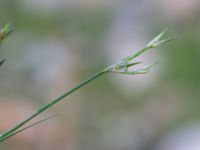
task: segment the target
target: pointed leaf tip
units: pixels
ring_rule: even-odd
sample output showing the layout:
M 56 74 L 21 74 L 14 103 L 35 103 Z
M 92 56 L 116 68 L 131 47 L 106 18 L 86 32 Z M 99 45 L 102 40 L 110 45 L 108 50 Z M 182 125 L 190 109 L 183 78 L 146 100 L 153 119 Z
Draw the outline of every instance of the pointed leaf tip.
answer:
M 5 61 L 5 59 L 4 59 L 0 61 L 0 67 Z

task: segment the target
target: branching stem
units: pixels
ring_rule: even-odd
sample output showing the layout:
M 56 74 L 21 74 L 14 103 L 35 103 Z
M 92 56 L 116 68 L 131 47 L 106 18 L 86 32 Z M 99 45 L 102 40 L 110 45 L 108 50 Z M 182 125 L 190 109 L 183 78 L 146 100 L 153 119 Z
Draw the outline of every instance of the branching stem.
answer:
M 104 74 L 109 73 L 115 73 L 131 75 L 138 74 L 143 74 L 148 73 L 151 68 L 157 64 L 157 62 L 150 65 L 146 67 L 143 67 L 137 70 L 130 70 L 130 68 L 139 64 L 143 62 L 136 62 L 132 61 L 137 57 L 143 53 L 148 50 L 159 46 L 173 40 L 175 38 L 171 38 L 162 40 L 163 35 L 165 34 L 166 30 L 162 32 L 151 41 L 147 46 L 135 53 L 127 57 L 122 58 L 121 60 L 114 64 L 104 69 L 92 76 L 88 79 L 82 82 L 67 92 L 55 99 L 46 104 L 41 107 L 27 118 L 12 128 L 5 132 L 1 134 L 0 135 L 0 142 L 1 142 L 24 130 L 26 127 L 24 128 L 20 128 L 40 114 L 65 98 L 82 87 Z M 10 24 L 7 24 L 1 31 L 2 39 L 9 35 L 12 30 Z M 27 127 L 28 128 L 32 127 L 32 125 Z M 1 38 L 0 41 L 1 43 Z

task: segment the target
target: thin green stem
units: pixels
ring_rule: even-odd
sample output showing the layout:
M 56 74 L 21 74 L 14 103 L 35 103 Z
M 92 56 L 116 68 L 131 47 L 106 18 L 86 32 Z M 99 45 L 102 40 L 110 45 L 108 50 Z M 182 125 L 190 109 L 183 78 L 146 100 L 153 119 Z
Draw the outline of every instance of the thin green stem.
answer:
M 123 58 L 115 64 L 112 65 L 97 73 L 88 79 L 82 82 L 67 92 L 55 99 L 46 104 L 41 107 L 27 118 L 9 130 L 1 134 L 0 135 L 0 142 L 1 142 L 10 137 L 22 131 L 24 130 L 22 129 L 27 129 L 26 127 L 21 129 L 22 125 L 23 126 L 40 114 L 46 110 L 62 100 L 71 94 L 85 85 L 99 77 L 104 74 L 109 72 L 114 73 L 127 74 L 131 75 L 138 74 L 144 74 L 149 72 L 150 68 L 151 68 L 157 64 L 158 63 L 154 63 L 146 67 L 138 69 L 139 70 L 129 70 L 130 67 L 140 64 L 140 62 L 132 62 L 134 58 L 138 57 L 140 55 L 150 49 L 158 47 L 160 45 L 167 43 L 172 40 L 174 40 L 174 38 L 165 39 L 163 40 L 161 39 L 165 33 L 167 31 L 165 30 L 162 32 L 151 41 L 147 46 L 135 53 L 127 57 Z M 0 33 L 3 33 L 2 39 L 8 35 L 9 35 L 12 30 L 11 29 L 9 24 L 2 29 Z M 28 126 L 28 128 L 31 127 L 33 126 Z M 0 41 L 1 43 L 1 39 Z
M 3 136 L 0 140 L 0 142 L 2 142 L 11 137 L 28 129 L 32 127 L 47 121 L 53 118 L 59 116 L 57 114 L 55 115 L 53 115 L 46 118 L 38 121 L 34 123 L 23 128 L 11 133 L 8 135 L 7 136 Z
M 46 104 L 41 107 L 31 115 L 27 118 L 9 130 L 5 132 L 0 135 L 0 143 L 4 138 L 9 136 L 10 137 L 9 135 L 16 131 L 21 127 L 23 126 L 37 116 L 46 110 L 62 100 L 66 97 L 68 96 L 85 85 L 97 78 L 104 74 L 108 72 L 106 69 L 105 69 L 94 75 L 88 79 L 82 82 L 67 92 L 50 102 Z

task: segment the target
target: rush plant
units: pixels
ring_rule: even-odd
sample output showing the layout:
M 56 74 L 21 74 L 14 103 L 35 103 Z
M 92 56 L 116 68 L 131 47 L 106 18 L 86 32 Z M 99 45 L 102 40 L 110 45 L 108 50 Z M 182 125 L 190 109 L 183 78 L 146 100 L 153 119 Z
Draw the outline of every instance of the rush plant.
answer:
M 85 85 L 98 78 L 99 77 L 108 73 L 114 73 L 130 75 L 143 74 L 145 74 L 149 72 L 151 68 L 158 64 L 158 62 L 153 63 L 145 67 L 142 67 L 136 70 L 134 67 L 135 66 L 142 63 L 143 62 L 140 62 L 134 61 L 135 58 L 140 56 L 142 54 L 148 50 L 152 49 L 169 42 L 175 39 L 176 38 L 170 38 L 162 39 L 165 34 L 167 30 L 165 29 L 151 41 L 142 49 L 133 54 L 123 58 L 114 64 L 111 65 L 101 70 L 89 78 L 80 83 L 62 95 L 55 99 L 47 103 L 34 112 L 27 118 L 20 122 L 12 128 L 0 134 L 0 142 L 1 142 L 33 126 L 37 124 L 45 121 L 56 116 L 51 116 L 28 126 L 25 126 L 25 125 L 40 114 L 53 106 L 68 96 L 84 86 Z M 13 31 L 13 27 L 9 24 L 7 24 L 1 29 L 0 34 L 0 45 L 4 39 Z M 1 60 L 0 64 L 1 64 L 6 60 Z

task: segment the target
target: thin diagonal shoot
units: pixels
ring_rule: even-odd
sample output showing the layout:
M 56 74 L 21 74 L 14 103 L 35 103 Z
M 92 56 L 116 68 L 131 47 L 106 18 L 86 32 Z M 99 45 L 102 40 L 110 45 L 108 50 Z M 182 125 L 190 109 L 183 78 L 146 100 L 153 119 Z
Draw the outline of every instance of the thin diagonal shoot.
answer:
M 9 130 L 1 134 L 0 135 L 0 142 L 9 137 L 11 137 L 21 129 L 23 130 L 23 128 L 22 127 L 37 116 L 46 110 L 50 108 L 68 96 L 82 87 L 87 84 L 104 74 L 109 73 L 116 73 L 132 75 L 137 74 L 144 74 L 148 73 L 151 68 L 158 64 L 158 62 L 148 65 L 150 66 L 139 68 L 141 69 L 135 70 L 130 70 L 130 68 L 137 65 L 143 63 L 141 62 L 134 62 L 133 59 L 139 56 L 143 53 L 150 49 L 155 48 L 161 45 L 169 42 L 175 39 L 175 38 L 162 39 L 165 34 L 167 30 L 165 28 L 165 30 L 155 37 L 152 41 L 147 44 L 147 46 L 135 53 L 122 59 L 116 63 L 112 65 L 107 67 L 89 78 L 86 80 L 80 83 L 76 86 L 62 95 L 46 104 L 41 107 L 31 115 L 27 118 Z M 0 31 L 3 31 L 4 35 L 4 36 L 9 35 L 12 30 L 11 29 L 9 25 L 7 25 Z

